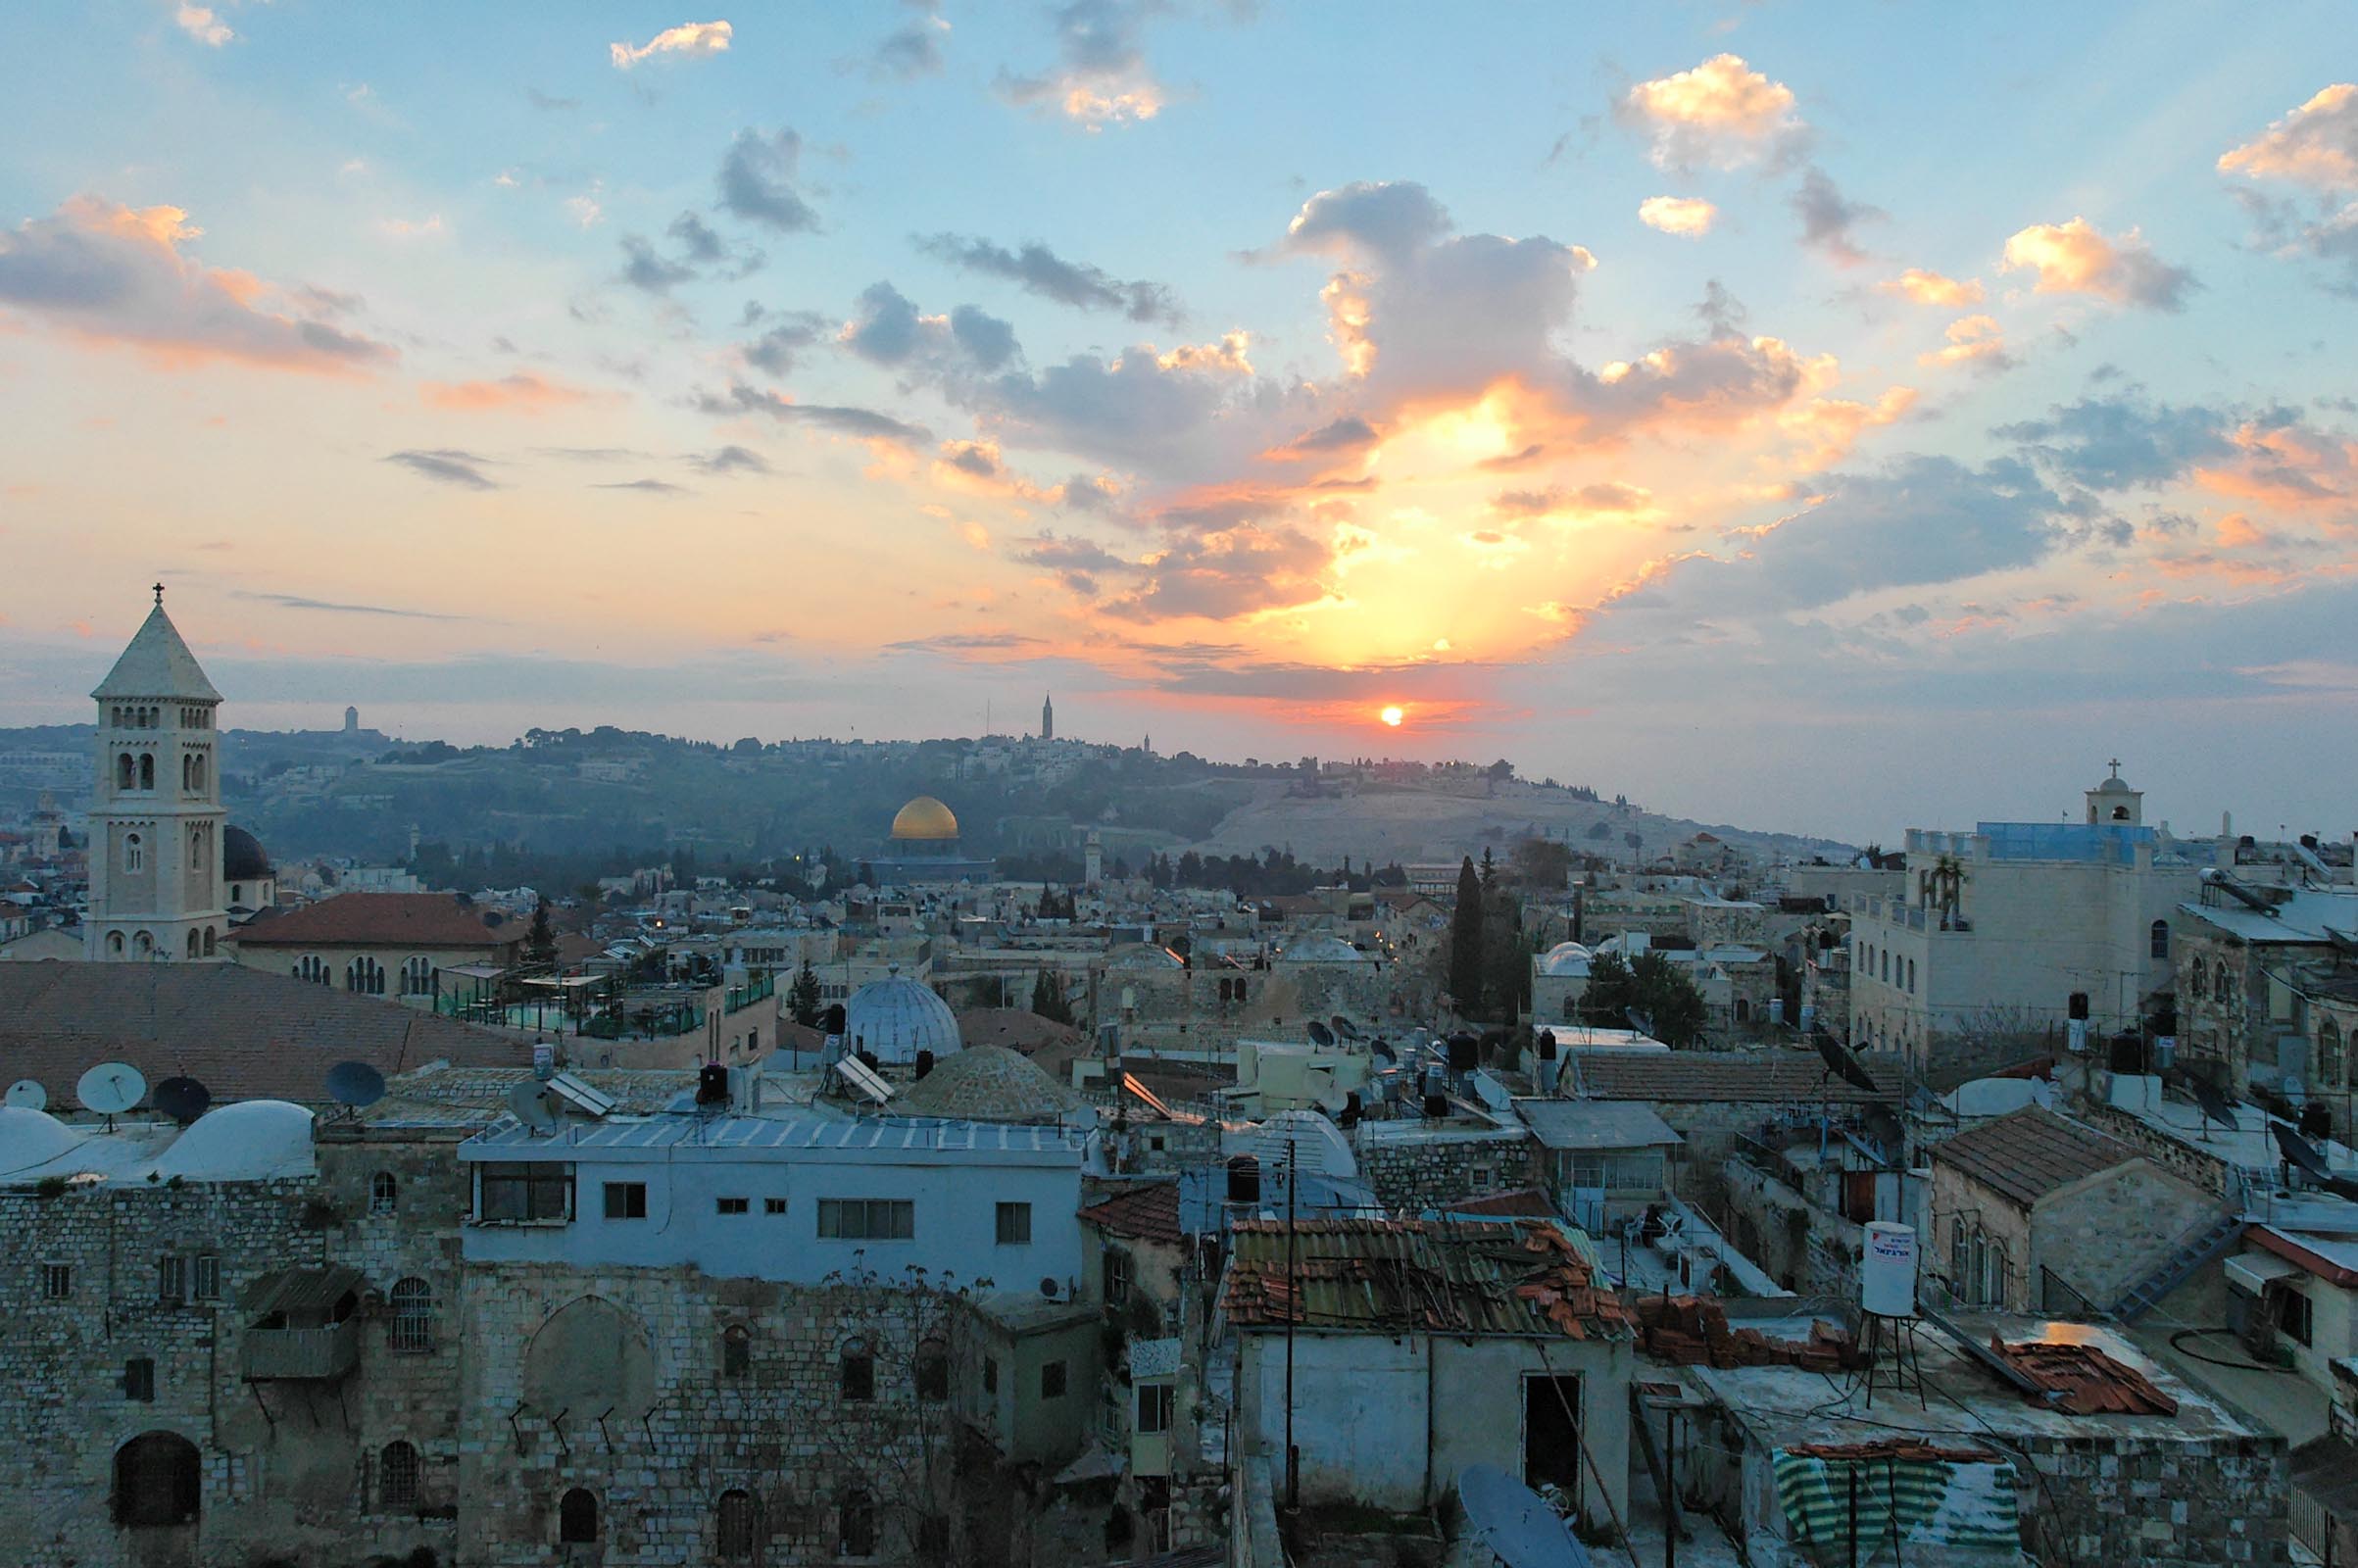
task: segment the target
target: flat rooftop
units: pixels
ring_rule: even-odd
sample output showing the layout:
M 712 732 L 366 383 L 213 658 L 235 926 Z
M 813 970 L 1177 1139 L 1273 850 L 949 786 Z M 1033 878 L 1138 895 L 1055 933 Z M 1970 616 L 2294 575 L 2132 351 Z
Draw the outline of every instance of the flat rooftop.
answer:
M 686 1159 L 908 1164 L 918 1163 L 1077 1166 L 1095 1134 L 1065 1127 L 878 1117 L 857 1119 L 819 1115 L 764 1116 L 672 1114 L 565 1124 L 554 1133 L 536 1133 L 512 1119 L 476 1134 L 459 1146 L 463 1160 L 580 1159 L 590 1155 L 599 1163 L 664 1162 Z

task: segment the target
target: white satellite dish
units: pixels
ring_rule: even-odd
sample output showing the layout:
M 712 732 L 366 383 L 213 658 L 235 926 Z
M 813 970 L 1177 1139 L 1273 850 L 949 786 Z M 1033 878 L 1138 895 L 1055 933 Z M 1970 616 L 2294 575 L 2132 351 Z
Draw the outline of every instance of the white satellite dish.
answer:
M 29 1078 L 18 1080 L 10 1086 L 5 1095 L 5 1103 L 10 1106 L 37 1110 L 45 1109 L 48 1098 L 45 1089 L 38 1081 Z
M 143 1076 L 135 1067 L 123 1062 L 104 1062 L 85 1071 L 77 1081 L 76 1099 L 85 1110 L 104 1115 L 112 1115 L 132 1109 L 145 1095 L 147 1087 Z
M 536 1134 L 555 1133 L 559 1124 L 557 1102 L 545 1085 L 533 1080 L 523 1080 L 511 1089 L 506 1100 L 509 1110 L 530 1132 Z

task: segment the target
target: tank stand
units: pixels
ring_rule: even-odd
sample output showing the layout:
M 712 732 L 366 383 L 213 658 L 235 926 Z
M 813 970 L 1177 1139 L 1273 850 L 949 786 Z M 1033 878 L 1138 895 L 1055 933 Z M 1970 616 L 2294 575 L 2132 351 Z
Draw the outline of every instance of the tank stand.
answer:
M 1865 1382 L 1865 1407 L 1871 1408 L 1879 1380 L 1891 1393 L 1904 1396 L 1913 1391 L 1921 1408 L 1928 1408 L 1917 1343 L 1923 1320 L 1915 1317 L 1893 1317 L 1870 1312 L 1864 1314 L 1863 1349 L 1866 1357 Z M 1888 1370 L 1884 1364 L 1886 1355 L 1891 1358 Z

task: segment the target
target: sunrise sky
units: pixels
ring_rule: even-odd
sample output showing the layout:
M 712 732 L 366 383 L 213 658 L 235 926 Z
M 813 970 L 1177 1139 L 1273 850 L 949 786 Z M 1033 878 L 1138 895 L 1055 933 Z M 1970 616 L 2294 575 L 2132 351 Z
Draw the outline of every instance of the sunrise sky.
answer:
M 11 9 L 0 171 L 0 723 L 75 719 L 156 581 L 242 725 L 332 726 L 348 701 L 387 732 L 502 742 L 528 724 L 624 724 L 703 737 L 920 736 L 1028 727 L 1053 689 L 1061 733 L 1215 755 L 1495 756 L 1702 818 L 1868 838 L 1986 816 L 2053 817 L 2116 756 L 2177 827 L 2350 830 L 2358 684 L 2358 117 L 2346 4 L 1436 6 L 1290 4 L 762 5 L 748 10 L 99 0 Z

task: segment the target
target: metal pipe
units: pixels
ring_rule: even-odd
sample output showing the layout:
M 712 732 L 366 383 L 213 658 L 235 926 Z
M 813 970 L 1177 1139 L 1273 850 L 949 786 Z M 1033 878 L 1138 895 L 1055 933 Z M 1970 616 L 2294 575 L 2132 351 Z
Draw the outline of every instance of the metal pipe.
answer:
M 1297 1276 L 1297 1202 L 1296 1159 L 1298 1141 L 1289 1138 L 1287 1148 L 1288 1229 L 1287 1234 L 1287 1298 L 1285 1394 L 1285 1435 L 1288 1512 L 1299 1510 L 1299 1456 L 1295 1441 L 1295 1324 L 1302 1311 Z

